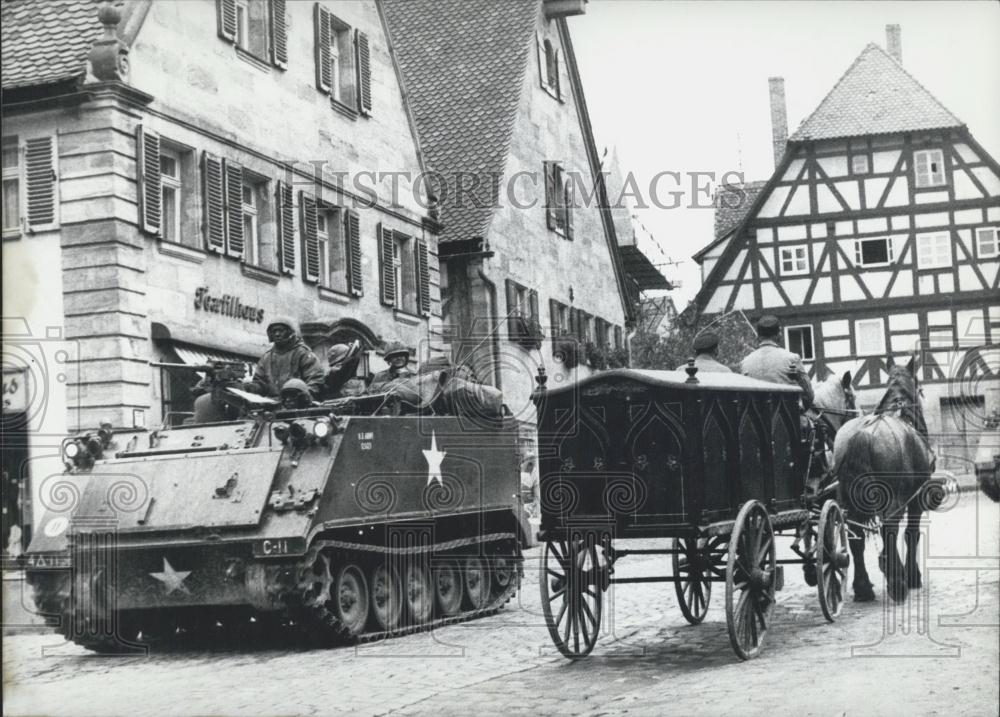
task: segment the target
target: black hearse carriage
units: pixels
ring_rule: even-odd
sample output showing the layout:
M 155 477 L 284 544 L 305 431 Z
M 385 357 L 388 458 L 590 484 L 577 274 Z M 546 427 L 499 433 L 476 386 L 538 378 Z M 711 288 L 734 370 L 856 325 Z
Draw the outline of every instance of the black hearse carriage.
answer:
M 781 587 L 780 563 L 802 563 L 809 581 L 816 577 L 823 614 L 832 621 L 839 612 L 849 562 L 843 513 L 832 499 L 821 505 L 804 497 L 805 478 L 810 468 L 811 447 L 801 437 L 798 389 L 728 373 L 698 373 L 692 361 L 685 371 L 610 370 L 551 390 L 543 373 L 534 397 L 537 405 L 542 518 L 539 539 L 544 542 L 541 596 L 549 632 L 557 648 L 570 659 L 589 654 L 600 632 L 603 593 L 611 583 L 674 581 L 680 608 L 688 622 L 698 624 L 706 617 L 712 582 L 725 582 L 727 623 L 733 649 L 743 660 L 756 655 L 771 621 L 775 590 Z M 672 555 L 673 575 L 661 577 L 614 578 L 614 562 L 630 554 Z M 774 535 L 784 531 L 795 538 L 792 547 L 799 559 L 777 560 Z M 626 540 L 670 537 L 669 547 L 629 549 L 620 547 Z

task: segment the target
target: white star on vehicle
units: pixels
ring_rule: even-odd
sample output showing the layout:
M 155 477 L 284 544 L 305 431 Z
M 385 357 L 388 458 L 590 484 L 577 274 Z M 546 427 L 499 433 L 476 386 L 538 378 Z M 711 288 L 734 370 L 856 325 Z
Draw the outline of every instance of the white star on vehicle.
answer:
M 432 430 L 432 443 L 430 449 L 422 451 L 428 464 L 428 473 L 427 486 L 436 480 L 439 484 L 443 486 L 443 482 L 441 474 L 441 464 L 447 452 L 437 450 L 435 433 Z
M 166 589 L 166 594 L 168 595 L 177 590 L 189 595 L 191 594 L 187 587 L 183 585 L 184 580 L 191 574 L 191 571 L 175 571 L 165 557 L 163 560 L 164 565 L 163 572 L 154 572 L 148 573 L 154 578 L 162 582 Z

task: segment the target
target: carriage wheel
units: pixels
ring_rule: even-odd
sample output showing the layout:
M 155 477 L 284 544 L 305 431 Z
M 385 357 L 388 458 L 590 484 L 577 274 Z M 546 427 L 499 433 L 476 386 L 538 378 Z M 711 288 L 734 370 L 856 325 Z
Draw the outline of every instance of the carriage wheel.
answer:
M 446 617 L 455 616 L 460 611 L 463 595 L 463 581 L 461 569 L 453 564 L 442 564 L 435 569 L 434 579 L 435 593 L 440 614 Z
M 339 572 L 334 587 L 334 599 L 333 604 L 336 615 L 349 636 L 356 637 L 363 632 L 369 616 L 369 599 L 367 583 L 361 569 L 356 564 L 347 564 Z
M 833 622 L 840 613 L 843 602 L 844 586 L 847 582 L 850 562 L 847 539 L 847 527 L 842 510 L 834 500 L 828 500 L 824 505 L 817 525 L 816 561 L 818 577 L 818 593 L 820 606 L 827 621 Z
M 543 571 L 539 581 L 542 605 L 548 629 L 554 644 L 563 655 L 571 659 L 579 659 L 590 653 L 596 643 L 600 628 L 603 593 L 599 582 L 601 571 L 598 562 L 596 546 L 592 542 L 574 541 L 548 541 L 543 552 Z
M 679 606 L 686 620 L 693 625 L 701 623 L 706 616 L 711 596 L 711 583 L 708 579 L 709 575 L 707 564 L 707 539 L 675 538 L 673 542 L 674 552 L 672 556 L 674 585 Z
M 726 617 L 731 644 L 738 657 L 745 660 L 757 656 L 769 625 L 775 603 L 776 550 L 773 529 L 767 511 L 759 501 L 751 500 L 744 504 L 737 517 L 729 544 L 726 578 Z

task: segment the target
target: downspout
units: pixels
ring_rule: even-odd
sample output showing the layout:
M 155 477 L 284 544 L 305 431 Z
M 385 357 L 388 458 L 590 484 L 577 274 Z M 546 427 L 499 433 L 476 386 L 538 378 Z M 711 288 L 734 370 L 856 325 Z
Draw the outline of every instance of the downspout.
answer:
M 500 353 L 499 338 L 499 326 L 490 328 L 490 342 L 495 384 L 496 388 L 502 390 L 501 379 Z M 495 283 L 490 280 L 484 272 L 481 263 L 477 270 L 477 274 L 487 288 L 489 295 L 490 312 L 488 316 L 495 317 L 498 315 L 496 311 L 497 302 L 496 289 Z

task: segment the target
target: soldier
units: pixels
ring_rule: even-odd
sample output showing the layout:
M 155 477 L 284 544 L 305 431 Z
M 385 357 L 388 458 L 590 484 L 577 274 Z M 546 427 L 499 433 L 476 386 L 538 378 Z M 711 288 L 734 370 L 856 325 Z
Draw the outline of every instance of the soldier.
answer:
M 695 355 L 694 364 L 700 372 L 717 372 L 732 373 L 731 369 L 717 360 L 719 338 L 715 333 L 706 331 L 696 337 L 692 345 Z M 682 364 L 675 369 L 682 372 L 688 364 Z
M 364 379 L 356 375 L 361 356 L 359 341 L 355 340 L 352 344 L 336 344 L 330 347 L 328 354 L 328 362 L 330 369 L 325 378 L 325 394 L 327 399 L 334 399 L 349 396 L 361 395 L 365 390 Z
M 292 378 L 285 382 L 282 387 L 280 394 L 280 398 L 283 408 L 287 410 L 291 410 L 308 408 L 314 405 L 313 398 L 305 382 L 300 379 Z
M 285 318 L 277 318 L 267 326 L 268 339 L 272 342 L 272 347 L 262 356 L 257 365 L 253 379 L 244 386 L 247 391 L 274 398 L 278 398 L 281 389 L 289 379 L 296 378 L 304 381 L 313 400 L 319 397 L 323 388 L 325 373 L 319 360 L 296 333 L 292 322 Z
M 368 388 L 368 393 L 380 393 L 385 391 L 390 383 L 398 379 L 409 378 L 413 373 L 407 368 L 410 353 L 408 348 L 397 340 L 388 344 L 383 355 L 384 360 L 389 364 L 389 368 L 376 374 Z
M 740 368 L 742 374 L 765 381 L 795 385 L 801 387 L 803 408 L 809 408 L 813 401 L 813 390 L 801 359 L 798 355 L 783 348 L 776 342 L 781 331 L 778 319 L 772 315 L 763 315 L 757 323 L 758 348 L 744 358 Z

